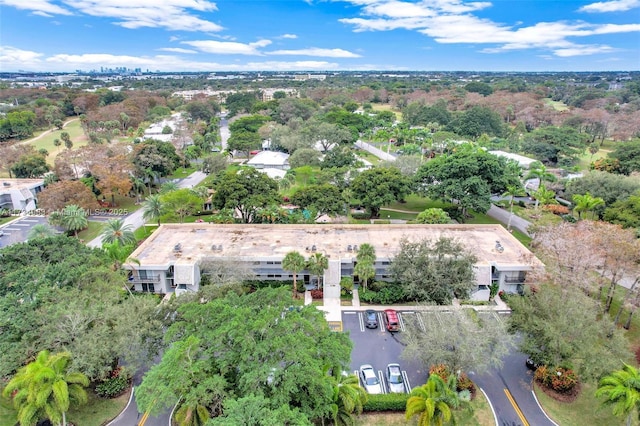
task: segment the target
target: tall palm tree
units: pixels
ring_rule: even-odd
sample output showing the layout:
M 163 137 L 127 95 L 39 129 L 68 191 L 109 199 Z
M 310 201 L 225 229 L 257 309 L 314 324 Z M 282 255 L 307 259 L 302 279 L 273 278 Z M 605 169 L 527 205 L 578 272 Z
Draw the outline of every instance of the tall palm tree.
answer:
M 101 233 L 102 241 L 104 243 L 112 243 L 117 241 L 122 246 L 127 246 L 125 245 L 135 244 L 136 240 L 131 225 L 126 225 L 123 219 L 109 219 Z
M 540 185 L 539 190 L 535 191 L 533 195 L 536 200 L 535 208 L 537 209 L 540 204 L 545 205 L 554 204 L 558 204 L 555 198 L 556 194 L 554 191 L 547 189 L 545 185 Z
M 507 226 L 507 230 L 511 230 L 511 224 L 513 213 L 514 197 L 524 195 L 524 189 L 519 186 L 513 185 L 509 185 L 511 186 L 507 186 L 507 190 L 502 194 L 503 197 L 507 196 L 511 199 L 509 200 L 510 208 L 510 215 Z
M 210 418 L 209 412 L 205 406 L 197 404 L 198 405 L 191 405 L 185 403 L 175 412 L 174 417 L 179 426 L 204 426 Z
M 132 190 L 135 192 L 136 196 L 136 203 L 140 203 L 141 199 L 141 194 L 143 194 L 146 186 L 144 180 L 136 176 L 131 176 L 130 178 Z
M 316 275 L 317 277 L 319 288 L 322 288 L 321 281 L 321 277 L 326 269 L 328 269 L 328 258 L 321 253 L 315 253 L 307 260 L 307 268 L 311 274 Z
M 291 251 L 285 255 L 282 261 L 282 269 L 286 271 L 291 271 L 293 275 L 293 295 L 296 299 L 298 295 L 297 290 L 297 274 L 305 268 L 306 263 L 306 259 L 299 252 L 295 251 Z
M 525 181 L 526 179 L 539 178 L 541 186 L 545 182 L 552 182 L 556 181 L 555 175 L 549 172 L 546 167 L 540 162 L 535 162 L 530 165 L 528 174 L 525 177 Z
M 331 409 L 333 417 L 333 422 L 335 426 L 351 426 L 355 425 L 355 419 L 354 414 L 358 415 L 362 413 L 363 407 L 367 400 L 367 393 L 360 385 L 358 377 L 352 374 L 348 375 L 342 374 L 339 369 L 334 368 L 332 377 L 333 389 Z
M 588 191 L 583 195 L 577 194 L 572 197 L 572 199 L 575 204 L 574 210 L 578 212 L 579 218 L 581 218 L 582 212 L 585 212 L 585 218 L 588 212 L 592 212 L 596 207 L 604 205 L 605 201 L 600 197 L 596 197 L 592 196 Z
M 605 377 L 600 380 L 596 393 L 596 397 L 606 397 L 602 404 L 613 406 L 613 414 L 616 416 L 626 416 L 626 425 L 630 426 L 633 414 L 640 413 L 640 373 L 638 369 L 625 363 L 622 370 L 618 370 Z
M 358 262 L 368 260 L 374 263 L 376 258 L 376 253 L 375 249 L 372 245 L 368 243 L 363 243 L 365 244 L 361 244 L 358 250 L 356 258 Z
M 450 384 L 446 382 L 436 374 L 431 374 L 426 384 L 422 386 L 413 389 L 406 405 L 405 417 L 408 420 L 415 415 L 419 415 L 418 426 L 440 426 L 445 423 L 450 422 L 453 418 L 452 408 L 456 408 L 459 404 L 459 400 L 455 388 L 455 376 Z
M 160 194 L 164 194 L 180 189 L 180 188 L 177 183 L 171 181 L 167 181 L 162 184 L 159 191 Z
M 362 261 L 357 262 L 354 268 L 354 275 L 358 276 L 358 277 L 363 284 L 363 292 L 366 291 L 368 281 L 375 277 L 375 268 L 373 263 L 367 259 Z
M 87 214 L 85 210 L 77 205 L 73 204 L 65 206 L 65 207 L 60 214 L 60 224 L 65 230 L 74 232 L 74 235 L 77 239 L 78 231 L 82 230 L 88 227 Z
M 50 237 L 56 234 L 55 230 L 49 226 L 45 224 L 35 224 L 27 234 L 27 239 L 31 240 L 38 239 L 42 239 Z
M 83 404 L 87 402 L 87 395 L 84 387 L 89 386 L 89 380 L 84 374 L 67 371 L 71 361 L 71 355 L 68 351 L 51 355 L 48 351 L 42 351 L 37 355 L 36 359 L 18 371 L 4 389 L 3 394 L 6 398 L 12 395 L 14 406 L 18 412 L 19 423 L 23 426 L 35 425 L 40 419 L 47 418 L 55 425 L 66 426 L 66 413 L 72 404 Z
M 153 220 L 157 220 L 158 226 L 160 226 L 160 218 L 164 212 L 163 205 L 159 195 L 155 194 L 148 197 L 143 204 L 143 219 L 147 221 Z

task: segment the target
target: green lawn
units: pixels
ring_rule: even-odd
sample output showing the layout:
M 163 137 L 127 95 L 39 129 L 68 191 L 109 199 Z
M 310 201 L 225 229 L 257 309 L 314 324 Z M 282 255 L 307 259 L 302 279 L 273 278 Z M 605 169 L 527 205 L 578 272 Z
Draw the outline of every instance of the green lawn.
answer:
M 86 243 L 92 240 L 98 236 L 101 232 L 104 226 L 104 222 L 88 221 L 89 224 L 88 228 L 78 233 L 78 238 Z
M 18 218 L 13 216 L 9 216 L 7 217 L 0 217 L 0 225 L 2 225 L 11 221 L 15 219 L 17 219 Z
M 389 210 L 385 210 L 384 208 L 380 210 L 380 219 L 394 219 L 409 220 L 413 220 L 417 217 L 417 213 L 403 213 Z
M 65 149 L 64 145 L 57 147 L 53 144 L 54 139 L 61 139 L 60 134 L 64 131 L 68 132 L 73 143 L 73 147 L 72 149 L 80 147 L 88 144 L 88 141 L 83 131 L 79 120 L 74 120 L 67 125 L 63 130 L 55 130 L 39 139 L 27 143 L 33 146 L 37 150 L 43 148 L 49 152 L 49 156 L 47 157 L 47 161 L 50 165 L 54 165 L 54 160 L 58 153 Z
M 608 425 L 623 425 L 625 421 L 621 418 L 616 418 L 612 413 L 610 407 L 602 407 L 599 399 L 595 398 L 595 392 L 596 386 L 593 384 L 582 384 L 581 391 L 579 395 L 575 401 L 571 403 L 562 403 L 548 396 L 535 385 L 535 392 L 536 396 L 548 415 L 560 426 Z M 631 425 L 638 425 L 637 417 Z
M 130 391 L 119 397 L 112 399 L 106 399 L 98 398 L 93 392 L 89 392 L 89 399 L 88 403 L 74 410 L 70 410 L 68 414 L 68 420 L 79 426 L 101 426 L 117 416 L 125 407 L 129 399 Z
M 134 234 L 135 238 L 139 241 L 145 239 L 151 235 L 157 228 L 157 226 L 151 226 L 145 225 L 145 226 L 138 228 L 134 230 Z
M 385 207 L 393 209 L 409 211 L 414 211 L 418 214 L 428 208 L 442 208 L 452 205 L 448 203 L 437 200 L 432 200 L 428 198 L 422 197 L 415 194 L 410 194 L 412 195 L 407 196 L 404 203 L 399 202 L 395 202 Z
M 168 179 L 182 179 L 188 176 L 197 170 L 198 169 L 194 167 L 189 166 L 191 167 L 180 167 L 174 171 L 174 173 L 165 177 Z
M 556 111 L 568 111 L 569 107 L 564 103 L 560 101 L 554 101 L 550 99 L 546 99 L 545 102 L 549 105 L 553 107 Z

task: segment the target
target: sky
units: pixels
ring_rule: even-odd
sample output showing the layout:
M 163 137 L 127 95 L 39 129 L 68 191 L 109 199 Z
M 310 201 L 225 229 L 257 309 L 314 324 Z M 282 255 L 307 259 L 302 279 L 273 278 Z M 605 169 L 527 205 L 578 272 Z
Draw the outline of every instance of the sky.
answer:
M 27 71 L 69 72 L 121 67 L 163 72 L 186 71 L 304 71 L 317 72 L 337 70 L 480 71 L 640 71 L 640 0 L 581 1 L 577 0 L 497 0 L 485 1 L 439 0 L 418 1 L 402 0 L 144 0 L 0 0 L 0 72 Z

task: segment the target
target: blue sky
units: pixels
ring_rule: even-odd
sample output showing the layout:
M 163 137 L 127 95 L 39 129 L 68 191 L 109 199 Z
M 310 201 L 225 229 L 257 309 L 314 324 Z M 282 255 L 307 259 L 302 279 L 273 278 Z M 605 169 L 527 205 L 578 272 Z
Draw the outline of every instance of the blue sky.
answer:
M 579 1 L 575 0 L 501 0 L 481 1 L 445 0 L 414 1 L 404 0 L 222 0 L 217 2 L 205 0 L 0 0 L 0 71 L 26 70 L 63 72 L 114 67 L 140 68 L 153 71 L 311 71 L 342 70 L 595 71 L 640 69 L 640 0 Z

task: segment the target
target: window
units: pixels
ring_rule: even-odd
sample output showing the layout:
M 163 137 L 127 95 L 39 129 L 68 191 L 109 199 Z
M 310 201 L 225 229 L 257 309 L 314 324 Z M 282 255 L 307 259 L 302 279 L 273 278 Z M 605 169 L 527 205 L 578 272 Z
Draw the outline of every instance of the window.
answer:
M 154 284 L 152 283 L 142 283 L 142 291 L 145 292 L 155 293 Z

